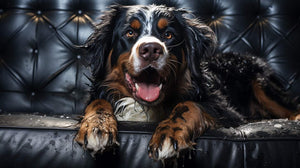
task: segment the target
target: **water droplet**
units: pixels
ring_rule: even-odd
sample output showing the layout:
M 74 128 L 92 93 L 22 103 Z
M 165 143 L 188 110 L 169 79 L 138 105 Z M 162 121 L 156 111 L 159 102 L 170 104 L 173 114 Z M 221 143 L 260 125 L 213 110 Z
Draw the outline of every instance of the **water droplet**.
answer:
M 189 150 L 189 160 L 193 159 L 192 158 L 192 150 Z
M 280 124 L 275 124 L 274 127 L 277 128 L 282 128 L 282 125 Z

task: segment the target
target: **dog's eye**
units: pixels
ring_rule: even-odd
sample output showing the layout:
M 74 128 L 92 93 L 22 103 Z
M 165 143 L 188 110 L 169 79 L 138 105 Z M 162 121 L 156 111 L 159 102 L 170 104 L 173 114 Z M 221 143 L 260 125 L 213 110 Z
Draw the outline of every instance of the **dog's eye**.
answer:
M 163 36 L 164 36 L 165 39 L 169 39 L 173 38 L 173 33 L 171 32 L 165 32 Z
M 135 36 L 135 32 L 133 30 L 129 30 L 126 32 L 126 36 L 129 38 L 131 38 Z

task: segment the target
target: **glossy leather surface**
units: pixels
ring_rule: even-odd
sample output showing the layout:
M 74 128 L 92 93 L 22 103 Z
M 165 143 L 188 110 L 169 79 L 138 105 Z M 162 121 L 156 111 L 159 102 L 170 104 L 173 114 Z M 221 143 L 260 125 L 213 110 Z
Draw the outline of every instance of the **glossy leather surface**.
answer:
M 150 168 L 163 167 L 162 163 L 150 159 L 147 154 L 147 146 L 154 128 L 156 124 L 146 123 L 120 123 L 119 130 L 119 140 L 120 146 L 116 149 L 93 158 L 88 152 L 83 150 L 78 144 L 74 142 L 75 129 L 61 129 L 29 128 L 25 129 L 21 128 L 2 127 L 0 130 L 0 165 L 6 165 L 3 167 L 79 167 L 136 168 Z M 296 168 L 300 166 L 300 157 L 299 153 L 300 145 L 300 136 L 299 138 L 300 122 L 281 120 L 274 120 L 248 124 L 235 129 L 231 128 L 227 129 L 223 128 L 216 130 L 211 130 L 196 140 L 197 144 L 191 153 L 187 152 L 184 159 L 182 157 L 178 159 L 178 167 L 231 167 L 235 167 L 240 168 L 245 167 L 268 167 L 272 168 L 277 167 L 283 167 Z M 168 162 L 169 166 L 174 163 Z
M 160 1 L 151 0 L 139 1 L 130 0 L 124 1 L 68 0 L 2 0 L 0 4 L 0 97 L 0 110 L 7 112 L 37 112 L 45 114 L 81 114 L 87 99 L 89 81 L 85 75 L 89 76 L 85 55 L 74 46 L 83 44 L 92 31 L 92 23 L 110 5 L 114 3 L 127 4 L 166 4 L 170 6 L 181 7 L 189 9 L 198 17 L 204 21 L 214 29 L 217 35 L 220 51 L 230 51 L 245 52 L 265 58 L 271 65 L 278 75 L 284 87 L 296 95 L 300 94 L 300 56 L 299 44 L 300 34 L 299 17 L 300 1 L 286 0 L 249 0 L 245 1 L 231 0 L 204 0 L 196 1 L 192 0 Z
M 92 31 L 93 23 L 109 5 L 116 3 L 127 5 L 142 4 L 163 4 L 192 10 L 195 15 L 211 26 L 217 35 L 220 51 L 227 51 L 246 52 L 266 59 L 278 75 L 284 88 L 296 95 L 300 95 L 300 26 L 299 22 L 300 14 L 300 1 L 290 0 L 148 0 L 107 0 L 103 1 L 91 0 L 0 0 L 0 114 L 9 114 L 13 115 L 19 113 L 49 115 L 81 115 L 88 97 L 89 76 L 88 59 L 75 45 L 83 44 Z M 147 145 L 153 130 L 154 126 L 133 125 L 129 123 L 121 124 L 119 137 L 120 147 L 116 151 L 116 155 L 106 154 L 94 159 L 73 140 L 77 129 L 49 128 L 15 126 L 6 121 L 10 118 L 2 118 L 5 122 L 1 121 L 0 128 L 0 167 L 150 167 L 162 167 L 161 163 L 150 160 L 147 155 Z M 209 131 L 203 136 L 197 140 L 197 150 L 192 153 L 192 159 L 181 160 L 178 166 L 193 167 L 300 167 L 300 155 L 299 122 L 277 121 L 249 124 L 235 129 L 231 128 L 224 128 L 214 131 Z

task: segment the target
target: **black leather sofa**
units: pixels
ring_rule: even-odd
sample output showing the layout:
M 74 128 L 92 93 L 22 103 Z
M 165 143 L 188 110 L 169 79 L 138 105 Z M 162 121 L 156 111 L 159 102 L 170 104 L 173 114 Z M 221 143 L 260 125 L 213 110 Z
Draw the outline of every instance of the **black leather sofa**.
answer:
M 288 0 L 166 0 L 146 0 L 140 1 L 134 0 L 106 1 L 88 0 L 0 0 L 0 167 L 135 167 L 139 168 L 148 167 L 163 167 L 162 163 L 149 159 L 147 153 L 147 144 L 157 123 L 119 122 L 119 137 L 120 147 L 106 153 L 93 158 L 74 141 L 74 136 L 78 128 L 77 124 L 78 118 L 83 112 L 85 103 L 88 98 L 89 81 L 87 77 L 90 74 L 86 57 L 76 45 L 83 44 L 92 31 L 92 24 L 106 7 L 115 3 L 128 5 L 139 4 L 165 4 L 169 6 L 188 8 L 215 30 L 219 41 L 219 50 L 224 51 L 247 52 L 265 58 L 271 65 L 281 81 L 282 87 L 295 95 L 300 95 L 300 1 Z M 197 139 L 197 144 L 194 151 L 189 152 L 178 160 L 178 167 L 266 167 L 300 167 L 300 122 L 283 119 L 277 119 L 252 123 L 235 128 L 223 128 L 208 131 L 201 137 Z

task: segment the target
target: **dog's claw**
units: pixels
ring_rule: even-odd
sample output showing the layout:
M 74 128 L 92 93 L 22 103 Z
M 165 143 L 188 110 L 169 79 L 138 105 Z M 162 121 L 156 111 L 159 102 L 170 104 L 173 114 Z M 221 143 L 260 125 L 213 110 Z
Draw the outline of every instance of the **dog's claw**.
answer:
M 155 158 L 159 158 L 159 154 L 158 149 L 155 149 Z
M 102 131 L 100 130 L 99 129 L 97 133 L 100 138 L 102 135 Z
M 109 132 L 109 145 L 113 145 L 113 136 L 111 132 Z
M 173 143 L 174 150 L 177 151 L 178 149 L 178 141 L 174 140 Z
M 147 150 L 149 155 L 151 152 L 151 147 L 148 145 Z
M 88 142 L 87 138 L 87 134 L 85 134 L 84 137 L 84 148 L 87 148 Z

